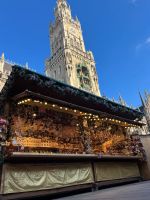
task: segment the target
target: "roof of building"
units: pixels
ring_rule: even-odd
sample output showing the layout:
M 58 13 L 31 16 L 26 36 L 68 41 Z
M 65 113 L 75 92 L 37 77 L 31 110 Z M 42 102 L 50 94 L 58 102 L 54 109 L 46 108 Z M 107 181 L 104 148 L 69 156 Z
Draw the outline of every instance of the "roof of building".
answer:
M 119 104 L 102 97 L 97 96 L 85 91 L 76 88 L 58 81 L 47 77 L 29 70 L 18 66 L 13 66 L 12 71 L 1 93 L 0 98 L 1 105 L 4 105 L 1 103 L 7 99 L 9 100 L 15 96 L 27 90 L 37 94 L 40 94 L 47 97 L 63 101 L 69 103 L 88 108 L 96 111 L 100 111 L 106 113 L 116 116 L 131 120 L 137 120 L 135 119 L 141 120 L 142 116 L 143 118 L 143 113 L 125 106 Z

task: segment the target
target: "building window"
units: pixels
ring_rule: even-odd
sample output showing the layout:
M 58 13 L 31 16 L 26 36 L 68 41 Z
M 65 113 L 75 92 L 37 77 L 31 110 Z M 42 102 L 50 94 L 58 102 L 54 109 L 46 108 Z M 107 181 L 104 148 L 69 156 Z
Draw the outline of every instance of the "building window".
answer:
M 56 80 L 56 69 L 54 72 L 54 77 Z
M 77 64 L 77 76 L 79 80 L 80 86 L 80 88 L 84 89 L 88 91 L 92 90 L 91 89 L 91 83 L 90 76 L 88 68 L 84 65 L 83 64 L 79 64 L 78 66 Z
M 59 66 L 59 71 L 61 75 L 61 66 Z

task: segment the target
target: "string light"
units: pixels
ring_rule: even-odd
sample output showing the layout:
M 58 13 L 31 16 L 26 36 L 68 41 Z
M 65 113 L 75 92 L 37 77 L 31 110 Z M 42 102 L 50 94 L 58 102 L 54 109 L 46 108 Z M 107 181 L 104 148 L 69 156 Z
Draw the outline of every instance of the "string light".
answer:
M 125 126 L 126 130 L 129 127 L 134 127 L 136 128 L 140 126 L 136 125 L 130 124 L 126 122 L 120 121 L 116 119 L 106 118 L 108 117 L 104 118 L 99 118 L 99 115 L 95 115 L 91 113 L 86 113 L 79 111 L 80 114 L 83 115 L 84 115 L 84 119 L 87 119 L 91 121 L 91 122 L 94 121 L 94 122 L 99 121 L 110 121 L 111 123 L 114 122 L 120 124 L 121 126 Z M 48 105 L 48 103 L 47 102 L 43 102 L 38 100 L 33 100 L 29 98 L 18 102 L 17 104 L 19 105 L 33 101 L 34 103 L 45 104 L 43 105 Z M 73 112 L 75 113 L 79 112 L 77 111 L 79 110 L 74 110 L 66 107 L 66 108 L 63 109 L 66 111 L 68 111 L 68 110 Z M 52 104 L 54 105 L 50 105 L 54 108 L 56 107 L 60 109 L 61 110 L 64 108 L 62 107 L 58 105 Z
M 41 101 L 37 100 L 34 100 L 35 103 L 39 103 Z

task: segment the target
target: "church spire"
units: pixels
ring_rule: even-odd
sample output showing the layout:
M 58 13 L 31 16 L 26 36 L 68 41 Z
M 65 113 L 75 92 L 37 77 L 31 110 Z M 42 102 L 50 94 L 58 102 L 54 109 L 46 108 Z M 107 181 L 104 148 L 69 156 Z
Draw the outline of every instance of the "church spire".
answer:
M 71 20 L 71 11 L 70 7 L 67 2 L 66 0 L 57 0 L 57 5 L 55 11 L 55 15 L 57 21 L 57 19 L 61 19 L 70 18 Z
M 28 61 L 27 63 L 26 61 L 25 68 L 25 69 L 29 69 Z
M 143 92 L 145 93 L 146 103 L 148 103 L 149 99 L 150 96 L 148 91 L 146 90 Z
M 58 7 L 62 7 L 62 6 L 67 8 L 68 6 L 67 1 L 65 0 L 57 0 L 57 5 Z
M 125 101 L 120 94 L 119 99 L 119 101 L 121 105 L 126 106 L 126 102 Z
M 1 60 L 4 64 L 5 59 L 4 52 L 3 52 L 1 58 Z
M 67 1 L 65 0 L 57 0 L 58 5 L 59 4 L 63 3 L 67 3 Z
M 0 59 L 0 72 L 3 72 L 4 71 L 4 67 L 5 57 L 3 52 L 2 55 Z
M 150 132 L 150 109 L 148 99 L 149 101 L 149 96 L 148 92 L 145 92 L 146 99 L 144 100 L 141 94 L 142 93 L 138 93 L 140 94 L 141 102 L 142 100 L 143 110 L 144 114 L 146 119 L 149 132 Z
M 142 96 L 140 92 L 139 93 L 139 94 L 142 104 L 145 109 L 146 106 L 145 101 Z

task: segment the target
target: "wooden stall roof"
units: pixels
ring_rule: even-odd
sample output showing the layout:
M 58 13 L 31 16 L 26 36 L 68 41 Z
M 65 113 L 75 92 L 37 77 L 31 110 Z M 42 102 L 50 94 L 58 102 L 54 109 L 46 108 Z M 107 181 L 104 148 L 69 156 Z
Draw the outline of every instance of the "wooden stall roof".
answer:
M 94 110 L 103 112 L 130 120 L 141 120 L 143 116 L 143 113 L 141 112 L 119 104 L 102 97 L 97 96 L 85 91 L 76 88 L 71 86 L 47 77 L 24 68 L 22 68 L 19 66 L 13 66 L 12 71 L 0 95 L 0 105 L 3 106 L 5 100 L 9 101 L 9 100 L 13 99 L 11 98 L 27 90 L 32 92 L 59 100 L 64 101 L 68 103 L 74 104 L 78 106 L 85 107 L 88 109 L 92 109 Z

